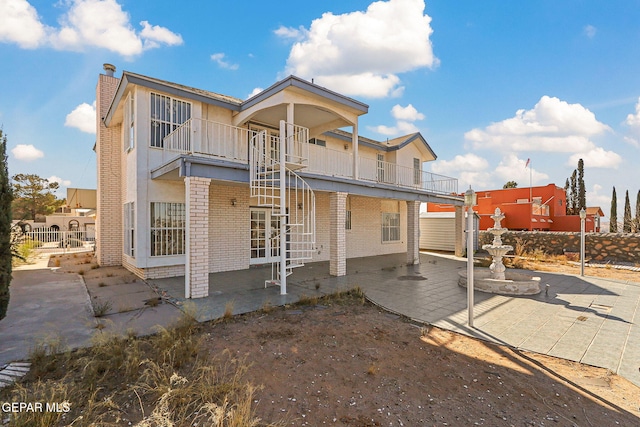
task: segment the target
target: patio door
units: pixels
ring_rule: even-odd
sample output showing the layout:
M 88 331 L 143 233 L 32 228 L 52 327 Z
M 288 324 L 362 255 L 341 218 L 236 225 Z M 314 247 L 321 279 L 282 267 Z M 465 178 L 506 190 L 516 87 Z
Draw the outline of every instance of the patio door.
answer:
M 272 215 L 272 210 L 267 208 L 251 208 L 250 213 L 251 222 L 250 226 L 251 246 L 250 265 L 275 262 L 279 260 L 279 243 L 280 221 L 277 216 Z

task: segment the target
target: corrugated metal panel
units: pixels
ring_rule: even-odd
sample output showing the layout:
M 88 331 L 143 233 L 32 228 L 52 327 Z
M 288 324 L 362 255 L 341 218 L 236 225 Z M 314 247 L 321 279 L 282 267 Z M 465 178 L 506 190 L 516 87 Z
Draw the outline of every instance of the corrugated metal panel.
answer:
M 420 218 L 420 249 L 449 251 L 455 251 L 455 218 Z
M 448 214 L 444 217 L 440 215 L 429 213 L 422 213 L 420 220 L 420 249 L 430 250 L 455 251 L 455 217 Z M 479 229 L 479 218 L 474 214 L 474 244 L 475 250 L 478 250 Z M 466 233 L 463 232 L 464 245 L 466 246 Z M 466 212 L 464 226 L 466 230 Z

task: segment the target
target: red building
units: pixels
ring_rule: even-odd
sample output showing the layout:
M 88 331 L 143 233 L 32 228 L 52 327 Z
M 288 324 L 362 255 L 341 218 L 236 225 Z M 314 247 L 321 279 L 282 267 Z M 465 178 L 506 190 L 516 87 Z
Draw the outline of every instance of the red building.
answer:
M 513 230 L 568 231 L 580 231 L 580 216 L 566 214 L 566 197 L 564 189 L 553 184 L 547 186 L 477 191 L 477 204 L 474 209 L 480 217 L 480 231 L 493 227 L 494 222 L 490 217 L 498 207 L 506 215 L 501 226 Z M 587 208 L 587 215 L 585 226 L 587 232 L 600 231 L 600 218 L 604 215 L 599 207 Z M 431 203 L 427 203 L 427 212 L 439 212 L 454 211 L 453 206 Z

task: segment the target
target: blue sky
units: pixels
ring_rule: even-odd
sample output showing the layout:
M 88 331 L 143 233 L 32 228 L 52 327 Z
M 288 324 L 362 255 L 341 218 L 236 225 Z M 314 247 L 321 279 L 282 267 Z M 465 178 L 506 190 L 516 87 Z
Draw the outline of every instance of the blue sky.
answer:
M 562 186 L 580 158 L 584 158 L 588 205 L 600 205 L 608 216 L 612 186 L 616 186 L 621 213 L 625 190 L 629 190 L 633 207 L 640 182 L 637 161 L 640 149 L 640 1 L 477 1 L 423 0 L 282 2 L 183 1 L 179 3 L 160 0 L 150 3 L 130 0 L 0 0 L 0 124 L 9 139 L 9 173 L 34 173 L 72 187 L 95 188 L 94 124 L 95 83 L 105 61 L 117 66 L 116 76 L 126 70 L 245 99 L 291 73 L 370 104 L 369 113 L 360 120 L 360 135 L 381 140 L 420 130 L 439 157 L 425 169 L 459 179 L 461 192 L 471 183 L 476 190 L 499 188 L 510 179 L 522 186 L 554 184 Z M 531 170 L 524 167 L 529 158 Z

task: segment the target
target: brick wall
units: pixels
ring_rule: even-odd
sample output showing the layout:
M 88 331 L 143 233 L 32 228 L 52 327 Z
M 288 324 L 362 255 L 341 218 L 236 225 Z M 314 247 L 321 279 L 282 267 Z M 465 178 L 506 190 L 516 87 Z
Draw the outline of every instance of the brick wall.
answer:
M 133 273 L 137 276 L 143 279 L 154 279 L 171 277 L 184 276 L 185 274 L 185 265 L 178 265 L 143 268 L 139 268 L 130 263 L 127 257 L 123 257 L 122 264 L 125 268 Z
M 186 261 L 185 272 L 186 288 L 191 290 L 187 297 L 199 298 L 208 296 L 209 284 L 208 276 L 209 270 L 209 199 L 211 178 L 185 177 L 185 183 L 187 226 Z
M 347 193 L 340 192 L 330 194 L 329 232 L 330 238 L 330 274 L 336 276 L 342 276 L 346 274 L 346 240 L 345 223 L 346 213 L 345 215 Z
M 96 91 L 97 119 L 96 154 L 97 160 L 97 179 L 96 254 L 99 265 L 104 266 L 122 265 L 123 240 L 122 221 L 122 197 L 121 190 L 123 186 L 122 177 L 122 161 L 121 125 L 113 125 L 106 129 L 102 120 L 106 113 L 115 93 L 119 80 L 113 77 L 100 74 Z
M 640 234 L 620 233 L 585 233 L 585 259 L 618 261 L 640 263 Z M 523 246 L 525 251 L 530 252 L 538 250 L 548 254 L 557 255 L 567 252 L 580 253 L 580 232 L 521 232 L 509 231 L 502 235 L 503 244 L 512 246 L 516 248 Z M 490 243 L 494 236 L 483 230 L 480 234 L 480 246 Z
M 411 265 L 419 263 L 419 232 L 420 228 L 419 223 L 419 214 L 420 202 L 414 201 L 406 201 L 407 209 L 407 220 L 406 224 L 407 232 L 407 264 Z
M 209 234 L 209 272 L 218 272 L 236 270 L 249 268 L 250 258 L 250 206 L 249 187 L 245 187 L 222 185 L 213 183 L 210 187 Z M 231 200 L 236 199 L 236 205 L 232 207 Z
M 407 252 L 407 224 L 406 205 L 405 201 L 387 200 L 366 197 L 350 196 L 352 229 L 346 232 L 347 246 L 347 258 L 362 257 Z M 382 243 L 382 211 L 387 212 L 399 211 L 400 215 L 400 242 Z

